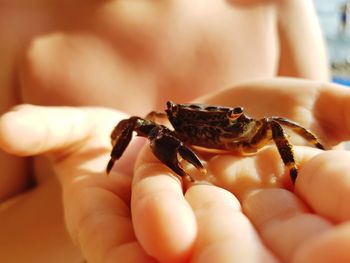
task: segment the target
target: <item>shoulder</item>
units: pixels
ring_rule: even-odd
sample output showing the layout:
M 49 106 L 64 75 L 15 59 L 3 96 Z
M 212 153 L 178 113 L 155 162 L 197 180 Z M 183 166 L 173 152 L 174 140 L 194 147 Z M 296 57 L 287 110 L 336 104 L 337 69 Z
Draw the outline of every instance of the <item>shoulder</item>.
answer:
M 302 11 L 308 11 L 315 10 L 314 1 L 312 0 L 273 0 L 272 2 L 275 4 L 279 11 L 289 12 L 296 13 Z

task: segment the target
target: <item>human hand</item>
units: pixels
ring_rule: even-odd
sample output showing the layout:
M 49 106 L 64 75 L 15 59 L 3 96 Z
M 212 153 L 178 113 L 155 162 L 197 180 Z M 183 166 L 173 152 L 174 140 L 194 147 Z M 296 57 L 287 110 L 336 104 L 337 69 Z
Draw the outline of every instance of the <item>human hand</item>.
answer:
M 135 155 L 141 143 L 136 141 L 121 161 L 116 164 L 116 169 L 108 176 L 104 173 L 111 149 L 109 135 L 113 127 L 124 115 L 117 111 L 97 108 L 41 107 L 25 105 L 20 106 L 5 114 L 0 119 L 0 148 L 14 154 L 24 156 L 30 156 L 43 154 L 48 156 L 61 183 L 63 192 L 63 200 L 67 227 L 73 239 L 77 243 L 88 262 L 116 262 L 125 257 L 131 262 L 153 262 L 139 245 L 135 237 L 131 220 L 130 201 L 132 172 Z
M 133 180 L 131 201 L 131 164 L 138 148 L 134 144 L 112 170 L 110 178 L 103 175 L 110 149 L 109 133 L 113 125 L 124 116 L 117 112 L 94 108 L 58 108 L 24 107 L 3 116 L 0 123 L 1 139 L 0 144 L 2 148 L 19 155 L 32 155 L 43 153 L 49 154 L 62 185 L 67 225 L 73 238 L 78 243 L 88 262 L 106 262 L 127 259 L 132 262 L 145 262 L 153 260 L 147 254 L 163 262 L 197 262 L 214 260 L 218 262 L 272 262 L 280 260 L 288 262 L 325 262 L 335 254 L 345 260 L 348 256 L 346 247 L 348 210 L 346 205 L 334 205 L 342 193 L 345 197 L 341 199 L 346 204 L 347 184 L 343 184 L 346 179 L 347 165 L 333 167 L 333 161 L 350 159 L 348 152 L 326 152 L 306 147 L 295 147 L 300 173 L 295 185 L 295 194 L 283 189 L 285 175 L 281 176 L 283 166 L 274 146 L 264 148 L 258 154 L 248 157 L 233 156 L 228 154 L 213 156 L 203 154 L 209 171 L 214 177 L 203 178 L 229 190 L 206 184 L 195 184 L 183 195 L 180 179 L 156 160 L 146 147 L 138 160 Z M 350 93 L 345 89 L 306 81 L 276 80 L 271 82 L 257 83 L 224 91 L 205 99 L 208 103 L 232 105 L 244 105 L 249 114 L 256 116 L 253 109 L 261 110 L 257 117 L 276 114 L 291 118 L 314 130 L 328 146 L 346 139 L 348 131 L 343 122 Z M 312 176 L 317 167 L 318 175 Z M 287 106 L 285 98 L 291 100 Z M 331 126 L 336 130 L 326 130 Z M 310 118 L 304 118 L 308 112 Z M 25 130 L 26 137 L 21 136 Z
M 147 252 L 163 262 L 178 261 L 182 258 L 187 258 L 191 262 L 271 262 L 275 261 L 290 262 L 348 262 L 350 258 L 349 248 L 350 230 L 349 226 L 350 212 L 347 204 L 349 200 L 350 192 L 348 175 L 350 155 L 347 151 L 322 151 L 312 147 L 296 146 L 295 151 L 299 172 L 293 192 L 284 188 L 291 188 L 289 174 L 285 173 L 283 164 L 275 146 L 271 145 L 264 148 L 254 155 L 245 157 L 230 154 L 210 155 L 197 151 L 205 161 L 209 172 L 207 177 L 196 176 L 197 180 L 209 181 L 213 184 L 222 187 L 199 183 L 192 185 L 183 196 L 181 180 L 151 155 L 147 147 L 139 157 L 135 170 L 132 200 L 133 222 L 138 239 Z M 232 106 L 244 106 L 246 113 L 257 118 L 275 115 L 286 117 L 296 121 L 315 132 L 327 148 L 349 139 L 350 90 L 334 85 L 300 80 L 280 79 L 271 81 L 250 83 L 210 95 L 198 101 L 213 104 Z M 168 225 L 164 232 L 164 224 Z M 189 170 L 195 174 L 195 169 Z

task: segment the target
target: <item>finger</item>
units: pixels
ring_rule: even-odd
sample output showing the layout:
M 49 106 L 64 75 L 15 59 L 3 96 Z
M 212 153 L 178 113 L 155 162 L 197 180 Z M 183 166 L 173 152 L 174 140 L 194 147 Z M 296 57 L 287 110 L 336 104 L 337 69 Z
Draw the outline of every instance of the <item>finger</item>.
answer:
M 319 216 L 312 214 L 304 204 L 293 193 L 283 189 L 263 189 L 250 192 L 243 201 L 243 209 L 245 213 L 250 219 L 266 244 L 283 262 L 289 262 L 295 255 L 306 244 L 331 228 L 331 223 Z
M 29 105 L 21 105 L 0 117 L 0 148 L 15 155 L 29 156 L 41 154 L 46 154 L 55 161 L 69 160 L 71 153 L 84 153 L 83 159 L 89 159 L 93 156 L 99 155 L 105 160 L 102 166 L 96 166 L 91 159 L 90 164 L 81 162 L 81 155 L 76 158 L 70 158 L 71 164 L 78 166 L 89 166 L 89 168 L 100 172 L 104 170 L 111 150 L 110 134 L 115 124 L 126 116 L 123 113 L 113 110 L 103 108 L 91 107 L 45 107 Z M 131 150 L 127 151 L 124 157 L 114 167 L 126 172 L 132 171 L 129 161 L 133 161 L 136 153 L 135 149 L 139 149 L 141 142 L 140 140 L 133 140 Z
M 196 216 L 198 227 L 198 235 L 191 262 L 277 262 L 274 257 L 262 243 L 254 228 L 251 224 L 246 216 L 244 216 L 240 209 L 240 205 L 237 199 L 229 192 L 223 189 L 209 185 L 193 185 L 186 193 L 186 198 L 190 204 Z
M 0 126 L 1 142 L 2 148 L 17 155 L 34 155 L 61 148 L 66 148 L 70 141 L 76 142 L 85 139 L 89 130 L 85 129 L 88 123 L 86 115 L 81 110 L 62 108 L 47 108 L 29 105 L 21 105 L 6 113 L 1 117 Z M 67 125 L 62 125 L 62 123 L 70 123 Z M 71 128 L 76 126 L 76 129 Z M 82 127 L 78 130 L 77 127 Z
M 161 262 L 182 262 L 188 258 L 195 241 L 197 233 L 197 227 L 194 215 L 191 208 L 185 199 L 183 195 L 181 183 L 177 177 L 173 175 L 169 169 L 155 159 L 147 147 L 141 154 L 141 158 L 137 162 L 135 170 L 133 186 L 132 203 L 132 215 L 136 236 L 147 253 L 154 257 Z
M 327 231 L 317 236 L 317 238 L 314 238 L 304 245 L 296 254 L 292 262 L 298 263 L 319 262 L 317 263 L 340 262 L 350 262 L 350 225 L 348 222 L 335 227 L 331 231 Z
M 121 118 L 121 114 L 116 111 L 94 108 L 53 107 L 44 107 L 28 105 L 22 105 L 3 115 L 0 120 L 0 147 L 9 152 L 18 155 L 32 155 L 63 150 L 65 153 L 70 150 L 72 146 L 76 147 L 78 143 L 85 140 L 94 133 L 104 132 L 106 139 L 98 142 L 103 146 L 109 147 L 109 133 L 117 120 Z M 102 126 L 95 125 L 92 119 L 95 118 L 101 123 L 105 123 L 104 130 L 95 130 Z
M 315 102 L 314 109 L 314 114 L 316 119 L 328 135 L 328 140 L 334 144 L 350 139 L 350 91 L 347 87 L 335 84 L 323 84 L 319 89 L 319 94 Z
M 350 179 L 349 175 L 350 165 L 350 153 L 346 151 L 326 151 L 316 156 L 306 163 L 300 172 L 300 176 L 296 184 L 296 192 L 315 212 L 320 214 L 337 222 L 342 222 L 350 219 L 350 209 L 348 205 L 350 201 Z
M 78 177 L 73 173 L 68 174 L 72 178 L 70 183 L 66 179 L 63 188 L 63 194 L 65 214 L 68 229 L 73 239 L 79 246 L 85 258 L 90 262 L 116 262 L 123 258 L 134 258 L 138 262 L 153 262 L 153 259 L 147 255 L 139 245 L 135 237 L 132 224 L 129 205 L 130 201 L 130 191 L 131 177 L 113 172 L 108 178 L 102 174 L 85 174 L 80 171 Z

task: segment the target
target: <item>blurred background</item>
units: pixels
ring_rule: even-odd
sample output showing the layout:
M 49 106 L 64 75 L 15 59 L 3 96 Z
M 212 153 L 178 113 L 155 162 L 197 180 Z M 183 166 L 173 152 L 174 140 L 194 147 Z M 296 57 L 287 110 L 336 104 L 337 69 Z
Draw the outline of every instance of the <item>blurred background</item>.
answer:
M 334 81 L 343 84 L 350 85 L 350 0 L 314 0 L 319 17 L 324 36 L 327 42 L 329 56 L 330 58 L 330 66 L 332 70 Z

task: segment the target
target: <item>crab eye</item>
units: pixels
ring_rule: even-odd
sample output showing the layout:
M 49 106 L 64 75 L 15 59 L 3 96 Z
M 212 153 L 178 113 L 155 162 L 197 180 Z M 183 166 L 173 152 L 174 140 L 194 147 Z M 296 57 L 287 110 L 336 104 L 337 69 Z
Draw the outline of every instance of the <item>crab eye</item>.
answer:
M 167 101 L 166 105 L 167 103 L 167 109 L 171 111 L 176 111 L 177 107 L 177 105 L 171 101 Z
M 243 108 L 241 107 L 237 107 L 233 109 L 229 112 L 229 114 L 228 115 L 230 119 L 236 119 L 243 114 Z
M 178 109 L 178 105 L 170 101 L 168 101 L 167 104 L 167 109 L 165 111 L 167 112 L 168 116 L 175 116 L 177 113 Z

